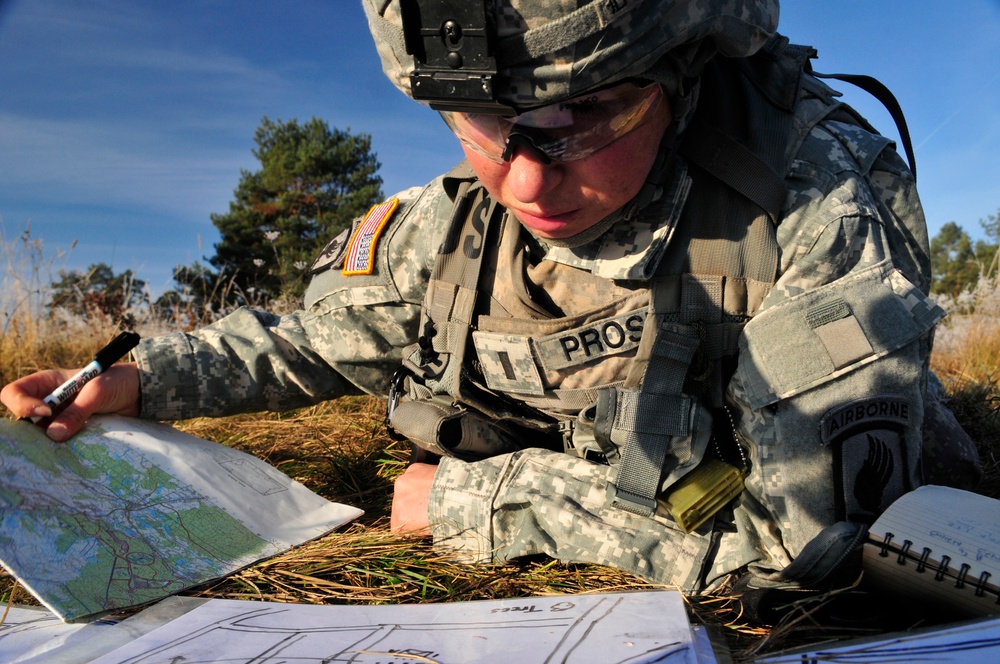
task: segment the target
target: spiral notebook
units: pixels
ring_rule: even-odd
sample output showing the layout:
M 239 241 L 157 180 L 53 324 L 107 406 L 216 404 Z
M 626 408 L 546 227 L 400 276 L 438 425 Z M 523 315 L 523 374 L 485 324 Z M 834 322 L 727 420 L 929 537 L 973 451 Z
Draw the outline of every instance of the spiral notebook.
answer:
M 884 591 L 927 602 L 938 608 L 967 616 L 1000 614 L 1000 501 L 974 493 L 946 487 L 929 485 L 919 488 L 895 501 L 871 526 L 863 557 L 866 583 Z

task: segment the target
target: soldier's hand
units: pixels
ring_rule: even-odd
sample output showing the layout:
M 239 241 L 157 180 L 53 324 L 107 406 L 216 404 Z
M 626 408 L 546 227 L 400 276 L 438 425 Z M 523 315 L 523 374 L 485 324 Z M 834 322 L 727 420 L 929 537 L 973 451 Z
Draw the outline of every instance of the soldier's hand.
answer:
M 90 416 L 99 413 L 135 416 L 139 415 L 139 376 L 137 367 L 134 363 L 113 365 L 86 384 L 69 404 L 57 413 L 46 426 L 46 434 L 55 441 L 62 442 L 80 430 Z M 0 401 L 17 417 L 35 417 L 48 418 L 52 416 L 52 410 L 43 400 L 64 382 L 75 375 L 79 370 L 56 369 L 37 372 L 6 385 L 0 392 Z
M 398 534 L 430 535 L 430 530 L 428 514 L 429 496 L 438 466 L 424 463 L 413 463 L 395 480 L 390 522 L 391 532 Z

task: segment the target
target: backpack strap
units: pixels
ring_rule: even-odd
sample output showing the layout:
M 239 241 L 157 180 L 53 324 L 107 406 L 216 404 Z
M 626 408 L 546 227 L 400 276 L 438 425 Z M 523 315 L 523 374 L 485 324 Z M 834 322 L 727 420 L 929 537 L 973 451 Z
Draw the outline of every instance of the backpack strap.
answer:
M 690 327 L 667 324 L 656 327 L 650 320 L 642 333 L 653 335 L 653 345 L 640 387 L 606 387 L 599 390 L 595 409 L 594 435 L 604 448 L 620 448 L 621 461 L 610 499 L 610 505 L 633 513 L 648 516 L 655 514 L 662 478 L 673 475 L 678 478 L 697 466 L 705 452 L 704 445 L 687 449 L 675 442 L 689 437 L 693 425 L 694 399 L 683 393 L 684 381 L 700 340 Z
M 869 93 L 884 105 L 896 124 L 911 172 L 916 180 L 916 163 L 908 127 L 899 102 L 886 86 L 872 76 L 847 74 L 821 74 L 813 71 L 810 60 L 816 57 L 816 49 L 790 44 L 783 35 L 774 35 L 755 56 L 738 61 L 737 67 L 709 66 L 703 79 L 699 110 L 684 133 L 679 148 L 681 154 L 757 205 L 777 224 L 787 194 L 782 175 L 788 166 L 779 150 L 786 145 L 793 128 L 792 116 L 803 76 L 838 80 L 855 85 Z M 744 142 L 752 136 L 741 136 L 741 127 L 732 124 L 732 116 L 721 112 L 740 102 L 752 104 L 758 117 L 765 118 L 763 139 L 749 145 Z M 768 102 L 757 103 L 747 87 L 748 81 Z M 734 76 L 735 68 L 743 75 Z
M 773 223 L 777 224 L 786 198 L 786 188 L 781 176 L 754 152 L 728 135 L 699 118 L 694 118 L 685 132 L 680 147 L 681 154 L 763 209 Z
M 915 182 L 917 174 L 914 151 L 904 114 L 898 101 L 888 87 L 873 77 L 866 75 L 844 74 L 823 74 L 813 71 L 809 66 L 806 71 L 817 78 L 838 80 L 855 85 L 875 97 L 886 109 L 890 114 L 895 124 L 904 148 L 911 173 Z
M 689 126 L 684 130 L 679 147 L 680 154 L 763 210 L 775 225 L 779 222 L 787 195 L 784 179 L 789 163 L 786 147 L 795 129 L 794 113 L 800 92 L 802 74 L 810 57 L 815 53 L 812 49 L 788 44 L 787 38 L 776 34 L 752 57 L 739 59 L 717 58 L 710 62 L 701 78 L 698 106 Z M 747 124 L 748 117 L 757 119 L 754 128 Z

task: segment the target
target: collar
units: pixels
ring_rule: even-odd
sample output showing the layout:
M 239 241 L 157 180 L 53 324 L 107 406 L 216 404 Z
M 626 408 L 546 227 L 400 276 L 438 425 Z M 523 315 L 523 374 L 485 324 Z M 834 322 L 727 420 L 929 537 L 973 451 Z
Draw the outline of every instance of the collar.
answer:
M 686 164 L 671 150 L 661 169 L 656 179 L 666 183 L 654 185 L 648 180 L 639 195 L 621 211 L 621 218 L 603 235 L 583 245 L 574 247 L 549 246 L 545 258 L 587 271 L 604 278 L 620 280 L 649 280 L 655 273 L 680 218 L 691 184 Z

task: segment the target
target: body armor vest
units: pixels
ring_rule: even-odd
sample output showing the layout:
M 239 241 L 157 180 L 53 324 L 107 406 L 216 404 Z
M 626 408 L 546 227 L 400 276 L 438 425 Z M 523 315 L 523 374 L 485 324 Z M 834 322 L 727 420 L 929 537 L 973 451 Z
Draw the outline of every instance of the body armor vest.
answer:
M 740 332 L 777 278 L 778 249 L 774 231 L 776 211 L 769 212 L 698 163 L 720 159 L 718 151 L 732 142 L 718 135 L 715 155 L 667 159 L 666 185 L 656 200 L 581 249 L 543 248 L 469 176 L 462 173 L 449 235 L 441 248 L 425 300 L 420 342 L 405 353 L 405 365 L 418 380 L 411 381 L 410 398 L 393 411 L 392 428 L 428 450 L 470 459 L 530 446 L 558 447 L 592 460 L 621 465 L 615 503 L 640 514 L 655 511 L 654 496 L 700 464 L 714 433 L 712 411 L 722 409 L 725 386 L 734 369 Z M 731 457 L 736 444 L 725 416 L 725 433 L 721 440 Z M 759 159 L 754 167 L 779 180 Z M 723 455 L 718 439 L 713 452 Z
M 471 460 L 527 447 L 558 449 L 619 468 L 609 503 L 640 515 L 658 512 L 657 498 L 711 455 L 747 469 L 724 394 L 736 368 L 740 334 L 778 278 L 779 250 L 775 232 L 787 197 L 783 178 L 806 135 L 818 121 L 840 112 L 829 88 L 803 73 L 813 52 L 778 38 L 752 59 L 710 63 L 701 81 L 699 108 L 667 165 L 666 185 L 659 197 L 591 243 L 579 248 L 543 248 L 483 190 L 468 170 L 453 172 L 454 208 L 449 233 L 440 250 L 424 303 L 419 342 L 404 353 L 404 365 L 410 376 L 409 399 L 396 406 L 390 424 L 399 433 L 431 452 Z

